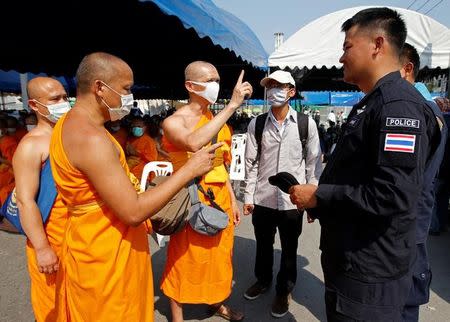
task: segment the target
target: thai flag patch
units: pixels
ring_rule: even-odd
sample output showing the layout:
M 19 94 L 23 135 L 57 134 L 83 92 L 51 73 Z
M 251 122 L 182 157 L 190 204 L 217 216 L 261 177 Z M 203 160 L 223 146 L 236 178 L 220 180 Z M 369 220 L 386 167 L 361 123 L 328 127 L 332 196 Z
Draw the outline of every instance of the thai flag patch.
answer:
M 397 134 L 387 133 L 385 140 L 384 151 L 395 152 L 414 153 L 416 136 L 417 135 Z

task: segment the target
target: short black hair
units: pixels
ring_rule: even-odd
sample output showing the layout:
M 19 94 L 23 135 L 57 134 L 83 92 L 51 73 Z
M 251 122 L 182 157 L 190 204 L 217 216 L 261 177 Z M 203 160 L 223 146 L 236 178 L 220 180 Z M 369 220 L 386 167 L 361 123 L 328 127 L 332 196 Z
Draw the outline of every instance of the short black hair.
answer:
M 406 64 L 410 61 L 412 63 L 414 67 L 413 71 L 414 77 L 414 79 L 416 79 L 419 73 L 420 67 L 420 57 L 415 47 L 408 43 L 405 43 L 402 50 L 400 57 L 400 62 L 401 60 L 402 64 Z
M 392 44 L 398 55 L 400 55 L 402 49 L 406 39 L 407 31 L 406 25 L 400 14 L 396 11 L 386 7 L 376 7 L 362 10 L 357 13 L 351 18 L 342 23 L 341 31 L 346 32 L 354 26 L 358 26 L 364 29 L 375 29 L 379 28 L 385 32 L 389 42 Z

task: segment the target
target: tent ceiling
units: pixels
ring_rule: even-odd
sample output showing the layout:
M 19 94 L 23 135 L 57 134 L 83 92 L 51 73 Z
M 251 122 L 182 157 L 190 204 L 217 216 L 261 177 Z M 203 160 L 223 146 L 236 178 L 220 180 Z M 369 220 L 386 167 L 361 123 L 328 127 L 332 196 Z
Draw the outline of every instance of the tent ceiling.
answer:
M 0 27 L 3 32 L 3 44 L 0 53 L 0 70 L 16 70 L 22 72 L 45 73 L 58 76 L 73 76 L 79 63 L 84 55 L 96 51 L 105 51 L 119 56 L 129 63 L 135 74 L 135 83 L 138 84 L 136 96 L 155 98 L 185 98 L 184 79 L 184 69 L 187 64 L 195 60 L 206 60 L 216 65 L 221 76 L 221 97 L 229 97 L 240 70 L 246 69 L 246 79 L 256 85 L 264 75 L 263 71 L 237 57 L 234 52 L 214 44 L 209 37 L 200 37 L 193 28 L 186 29 L 180 19 L 174 16 L 164 14 L 154 2 L 140 2 L 136 0 L 68 0 L 57 2 L 47 0 L 35 1 L 15 0 L 2 3 L 2 17 Z M 255 85 L 256 97 L 262 97 L 262 89 Z
M 270 55 L 269 60 L 269 66 L 300 68 L 306 67 L 310 69 L 314 67 L 320 68 L 323 66 L 330 68 L 335 66 L 340 67 L 339 59 L 342 54 L 342 46 L 345 34 L 341 31 L 341 26 L 345 20 L 350 18 L 359 11 L 370 7 L 355 7 L 342 10 L 320 17 L 302 28 L 282 44 L 279 49 Z M 407 41 L 416 47 L 421 57 L 421 67 L 427 66 L 430 68 L 448 68 L 450 60 L 450 31 L 448 28 L 429 17 L 419 13 L 405 9 L 399 8 L 392 8 L 401 13 L 406 23 L 408 30 L 408 34 Z

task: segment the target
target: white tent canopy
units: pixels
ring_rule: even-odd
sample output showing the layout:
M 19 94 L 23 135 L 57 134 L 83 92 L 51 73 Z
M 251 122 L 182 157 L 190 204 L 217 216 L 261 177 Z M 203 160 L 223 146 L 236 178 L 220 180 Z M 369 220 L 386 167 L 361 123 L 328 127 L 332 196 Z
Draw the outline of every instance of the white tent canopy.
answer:
M 362 6 L 342 10 L 320 17 L 299 30 L 282 44 L 269 58 L 269 66 L 284 68 L 306 67 L 310 69 L 314 67 L 320 68 L 324 66 L 328 68 L 335 66 L 340 68 L 339 59 L 343 52 L 342 47 L 345 35 L 341 30 L 341 25 L 359 11 L 370 7 Z M 450 61 L 450 29 L 428 16 L 407 9 L 391 7 L 402 15 L 408 28 L 407 42 L 414 46 L 419 52 L 422 67 L 437 68 L 448 68 Z

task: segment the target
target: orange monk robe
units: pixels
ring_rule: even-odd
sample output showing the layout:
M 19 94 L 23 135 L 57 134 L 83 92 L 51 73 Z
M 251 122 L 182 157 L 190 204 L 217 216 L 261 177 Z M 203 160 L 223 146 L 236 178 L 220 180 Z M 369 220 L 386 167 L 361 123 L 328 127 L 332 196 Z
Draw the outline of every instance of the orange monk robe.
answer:
M 145 134 L 140 137 L 130 137 L 128 142 L 134 149 L 138 154 L 137 158 L 130 158 L 130 162 L 128 164 L 132 173 L 140 180 L 142 176 L 142 172 L 145 165 L 149 162 L 158 160 L 158 154 L 155 142 L 149 135 Z M 153 178 L 153 174 L 149 178 L 149 182 Z
M 124 151 L 126 150 L 126 142 L 127 144 L 128 133 L 126 129 L 122 128 L 119 129 L 119 130 L 115 132 L 111 132 L 111 134 L 121 146 Z
M 58 313 L 58 321 L 132 321 L 149 322 L 153 321 L 153 282 L 146 228 L 144 224 L 134 227 L 124 224 L 102 200 L 85 175 L 70 164 L 65 153 L 61 138 L 61 132 L 65 119 L 64 115 L 54 128 L 50 147 L 50 157 L 53 174 L 57 189 L 68 209 L 68 218 L 61 253 L 61 267 L 57 274 L 58 297 L 57 301 Z M 124 152 L 117 141 L 109 134 L 111 140 L 120 151 L 120 162 L 125 172 L 129 175 Z
M 233 131 L 230 125 L 226 124 L 225 124 L 223 128 L 223 129 L 225 133 L 225 137 L 228 138 L 225 142 L 230 148 L 231 146 L 231 138 L 233 134 Z M 231 153 L 228 153 L 224 155 L 224 162 L 226 167 L 230 167 L 231 163 L 232 159 L 231 161 L 232 156 Z
M 15 187 L 14 176 L 13 170 L 11 165 L 3 163 L 4 164 L 0 164 L 0 205 L 3 204 L 8 196 Z M 18 144 L 16 139 L 12 136 L 6 135 L 0 138 L 0 155 L 11 163 L 12 163 L 12 159 Z
M 29 240 L 27 240 L 26 251 L 28 262 L 28 267 L 31 283 L 31 300 L 36 322 L 49 322 L 57 320 L 56 295 L 56 273 L 50 274 L 40 273 L 37 264 L 35 251 L 33 246 Z M 52 209 L 44 228 L 46 234 L 50 245 L 58 257 L 60 258 L 65 226 L 67 221 L 67 208 L 63 203 L 61 198 L 58 194 Z
M 161 289 L 166 296 L 180 303 L 203 304 L 213 304 L 222 302 L 230 295 L 232 284 L 232 255 L 234 228 L 231 207 L 231 196 L 226 184 L 228 177 L 223 164 L 224 157 L 229 151 L 229 147 L 226 145 L 216 150 L 216 158 L 214 162 L 214 169 L 201 179 L 201 184 L 205 190 L 211 188 L 215 195 L 215 200 L 229 216 L 229 222 L 226 229 L 214 236 L 207 236 L 197 233 L 187 224 L 184 229 L 170 237 L 166 264 L 161 283 Z M 177 148 L 164 138 L 163 141 L 166 149 L 169 153 L 176 172 L 187 160 L 188 153 Z M 230 141 L 229 132 L 222 128 L 218 136 L 218 141 Z M 200 120 L 196 126 L 198 128 L 204 125 L 213 117 L 209 111 Z M 207 203 L 202 193 L 199 193 L 200 201 Z

